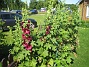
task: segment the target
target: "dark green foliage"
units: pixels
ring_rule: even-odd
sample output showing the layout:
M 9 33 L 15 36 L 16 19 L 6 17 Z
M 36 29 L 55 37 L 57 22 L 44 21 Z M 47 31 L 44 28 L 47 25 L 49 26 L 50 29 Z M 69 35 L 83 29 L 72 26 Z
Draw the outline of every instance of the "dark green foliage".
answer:
M 6 8 L 7 5 L 6 4 L 4 0 L 0 0 L 0 10 L 4 8 Z
M 78 10 L 78 6 L 75 4 L 65 4 L 65 7 L 69 8 L 73 11 L 77 11 Z
M 21 8 L 27 6 L 27 4 L 26 4 L 20 0 L 0 0 L 0 10 L 3 9 L 9 10 L 7 9 L 11 10 L 20 9 L 23 9 Z
M 28 8 L 33 9 L 38 9 L 42 8 L 50 6 L 49 5 L 48 0 L 43 0 L 35 1 L 37 0 L 32 0 L 30 4 L 30 7 Z M 56 1 L 54 2 L 53 6 L 54 8 L 57 3 L 58 5 L 58 0 L 54 0 Z

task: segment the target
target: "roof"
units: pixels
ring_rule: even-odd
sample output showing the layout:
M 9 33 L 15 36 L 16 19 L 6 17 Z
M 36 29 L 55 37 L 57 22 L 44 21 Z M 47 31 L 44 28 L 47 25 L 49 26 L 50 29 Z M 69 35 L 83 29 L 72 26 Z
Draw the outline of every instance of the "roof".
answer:
M 84 1 L 82 0 L 80 0 L 76 3 L 79 4 L 80 4 L 80 2 Z
M 0 12 L 0 14 L 12 14 L 9 12 Z

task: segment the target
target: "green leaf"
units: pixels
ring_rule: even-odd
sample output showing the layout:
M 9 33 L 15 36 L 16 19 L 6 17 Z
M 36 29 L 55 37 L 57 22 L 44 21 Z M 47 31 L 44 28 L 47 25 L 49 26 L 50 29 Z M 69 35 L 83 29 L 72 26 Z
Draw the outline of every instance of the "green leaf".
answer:
M 56 43 L 56 38 L 53 38 L 50 40 L 54 43 Z
M 19 61 L 24 59 L 24 55 L 21 53 L 18 54 L 18 59 Z
M 56 51 L 56 46 L 52 45 L 51 46 L 53 51 Z
M 11 31 L 11 29 L 6 35 L 4 38 L 5 38 L 5 42 L 9 45 L 12 45 L 13 43 L 13 35 Z
M 46 50 L 40 55 L 44 57 L 48 56 L 48 51 Z
M 34 58 L 31 60 L 30 66 L 35 67 L 36 67 L 37 62 L 36 61 Z
M 37 41 L 38 45 L 43 46 L 43 44 L 44 42 L 39 39 Z
M 63 58 L 67 56 L 68 54 L 68 52 L 64 52 L 63 54 L 62 52 L 62 56 Z
M 38 45 L 36 44 L 35 41 L 31 41 L 31 44 L 34 46 Z
M 24 65 L 27 67 L 29 67 L 30 64 L 29 61 L 25 61 Z
M 71 63 L 72 59 L 71 61 L 71 56 L 68 56 L 66 60 L 68 62 L 66 63 Z
M 45 67 L 47 66 L 43 64 L 42 63 L 40 67 Z
M 51 44 L 47 43 L 45 44 L 46 50 L 51 49 Z
M 69 49 L 69 47 L 68 46 L 64 46 L 63 49 L 63 51 L 68 51 Z
M 51 31 L 50 32 L 53 36 L 53 31 Z
M 21 49 L 20 48 L 16 46 L 16 47 L 13 48 L 14 51 L 17 52 Z
M 49 64 L 52 66 L 53 66 L 54 62 L 55 61 L 51 58 L 48 63 Z
M 38 53 L 38 54 L 42 54 L 43 53 L 43 49 L 44 48 L 40 47 Z
M 60 60 L 58 59 L 56 59 L 55 62 L 57 65 L 57 67 L 60 67 L 61 65 Z

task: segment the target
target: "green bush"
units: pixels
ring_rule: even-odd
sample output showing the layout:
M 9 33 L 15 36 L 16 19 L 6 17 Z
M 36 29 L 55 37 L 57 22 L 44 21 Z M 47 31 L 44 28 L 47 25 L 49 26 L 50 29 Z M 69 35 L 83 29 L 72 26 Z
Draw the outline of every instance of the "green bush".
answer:
M 53 8 L 55 2 L 54 0 L 50 0 L 49 3 L 47 14 L 47 15 L 46 19 L 45 24 L 46 25 L 41 28 L 41 32 L 37 27 L 36 31 L 37 30 L 36 32 L 35 29 L 30 28 L 27 26 L 29 23 L 30 22 L 26 21 L 27 17 L 27 12 L 25 12 L 23 11 L 26 11 L 26 9 L 21 11 L 24 13 L 22 13 L 23 16 L 22 23 L 21 27 L 18 20 L 16 25 L 16 27 L 15 25 L 16 30 L 12 32 L 14 46 L 13 49 L 10 50 L 10 54 L 11 52 L 14 56 L 14 60 L 17 60 L 19 63 L 18 67 L 68 67 L 69 64 L 71 64 L 73 57 L 70 55 L 76 50 L 78 42 L 77 43 L 78 39 L 78 36 L 77 38 L 78 32 L 78 27 L 80 22 L 78 12 L 72 12 L 72 14 L 70 14 L 70 10 L 69 12 L 64 6 L 64 3 L 60 2 L 60 3 L 55 5 L 56 11 L 55 13 L 52 12 L 52 8 Z

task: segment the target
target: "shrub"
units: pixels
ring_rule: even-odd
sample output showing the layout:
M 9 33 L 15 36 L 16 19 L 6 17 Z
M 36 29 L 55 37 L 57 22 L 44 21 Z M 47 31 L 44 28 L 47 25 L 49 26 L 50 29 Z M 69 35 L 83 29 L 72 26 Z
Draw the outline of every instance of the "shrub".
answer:
M 52 0 L 50 0 L 49 3 L 49 5 L 47 13 L 47 17 L 45 22 L 45 26 L 41 28 L 44 30 L 40 31 L 35 32 L 31 27 L 30 29 L 27 25 L 29 24 L 30 27 L 30 25 L 29 21 L 24 20 L 27 19 L 27 12 L 23 12 L 27 10 L 25 9 L 26 10 L 22 10 L 23 19 L 21 23 L 22 24 L 21 26 L 19 21 L 17 21 L 17 25 L 15 26 L 16 30 L 12 32 L 14 41 L 14 45 L 13 49 L 10 50 L 10 52 L 14 55 L 14 59 L 18 61 L 19 62 L 19 66 L 17 67 L 68 67 L 68 66 L 71 62 L 73 58 L 71 55 L 74 51 L 75 49 L 76 51 L 77 42 L 77 38 L 79 22 L 80 22 L 79 17 L 77 12 L 73 12 L 72 14 L 69 14 L 69 11 L 66 11 L 66 8 L 65 8 L 63 3 L 61 1 L 59 4 L 55 5 L 56 11 L 55 13 L 51 12 L 53 11 L 51 10 L 54 5 L 52 4 L 56 1 Z

